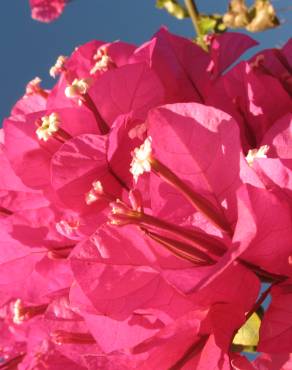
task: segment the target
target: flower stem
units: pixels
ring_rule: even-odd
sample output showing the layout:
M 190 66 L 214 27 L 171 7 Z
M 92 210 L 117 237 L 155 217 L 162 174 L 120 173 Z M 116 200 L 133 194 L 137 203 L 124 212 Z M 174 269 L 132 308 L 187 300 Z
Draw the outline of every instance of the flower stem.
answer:
M 198 9 L 194 0 L 185 0 L 185 5 L 187 9 L 193 24 L 195 30 L 198 37 L 203 36 L 203 35 L 200 29 L 199 22 L 200 15 Z
M 256 313 L 259 308 L 260 308 L 262 304 L 268 296 L 270 293 L 272 288 L 279 283 L 273 283 L 275 284 L 271 284 L 260 296 L 253 307 L 246 315 L 246 321 L 251 317 L 253 313 Z
M 238 259 L 241 264 L 248 268 L 252 271 L 260 278 L 262 282 L 276 283 L 280 283 L 288 279 L 288 277 L 284 275 L 274 274 L 276 273 L 271 273 L 267 271 L 256 265 L 239 258 L 240 259 Z
M 159 176 L 184 195 L 185 198 L 189 201 L 192 206 L 203 214 L 211 222 L 218 228 L 224 232 L 232 235 L 232 231 L 230 228 L 230 226 L 225 219 L 222 210 L 219 210 L 220 214 L 209 201 L 194 191 L 177 176 L 166 166 L 154 157 L 151 157 L 150 164 L 151 162 L 151 169 Z

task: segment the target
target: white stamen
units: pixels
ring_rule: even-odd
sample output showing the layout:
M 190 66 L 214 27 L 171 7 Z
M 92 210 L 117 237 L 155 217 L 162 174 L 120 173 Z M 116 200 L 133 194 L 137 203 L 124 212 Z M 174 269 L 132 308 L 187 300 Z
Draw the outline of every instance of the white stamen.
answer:
M 151 137 L 148 137 L 140 147 L 135 149 L 132 153 L 133 158 L 130 167 L 131 165 L 130 171 L 134 177 L 134 181 L 137 183 L 139 176 L 143 174 L 145 172 L 150 172 L 151 170 L 151 162 L 152 144 L 151 146 L 152 141 Z
M 87 205 L 89 205 L 95 202 L 95 200 L 96 202 L 98 198 L 95 193 L 91 190 L 86 194 L 85 199 L 85 201 Z
M 53 112 L 48 116 L 43 116 L 41 119 L 42 122 L 40 127 L 37 128 L 36 133 L 37 135 L 39 140 L 42 140 L 47 141 L 52 135 L 58 131 L 60 123 L 60 119 L 58 114 Z
M 93 58 L 96 62 L 92 69 L 90 70 L 90 74 L 92 75 L 96 73 L 98 71 L 106 71 L 108 70 L 110 65 L 114 63 L 110 56 L 109 57 L 107 47 L 103 46 L 99 48 Z
M 135 211 L 134 211 L 128 206 L 118 199 L 117 199 L 109 205 L 111 205 L 111 211 L 109 215 L 109 219 L 108 223 L 111 225 L 119 226 L 129 224 L 133 218 L 137 218 L 137 214 L 138 216 L 140 214 Z
M 87 194 L 86 192 L 85 198 L 86 204 L 89 205 L 98 200 L 100 195 L 103 195 L 104 191 L 103 192 L 103 187 L 100 181 L 96 181 L 92 183 L 92 187 L 90 191 Z
M 28 83 L 26 87 L 25 95 L 31 95 L 36 94 L 41 90 L 42 90 L 40 86 L 41 81 L 43 81 L 38 77 L 36 77 Z
M 90 86 L 91 80 L 92 79 L 75 79 L 72 84 L 66 87 L 65 92 L 65 96 L 68 98 L 74 98 L 79 97 L 86 94 Z
M 19 299 L 17 299 L 14 304 L 13 307 L 13 321 L 14 323 L 19 325 L 20 324 L 24 321 L 24 318 L 22 314 L 21 313 L 22 305 L 22 301 Z
M 56 76 L 60 74 L 64 69 L 64 66 L 66 62 L 67 59 L 68 58 L 62 55 L 58 57 L 54 66 L 51 67 L 49 73 L 51 77 L 56 78 Z
M 96 193 L 101 194 L 103 193 L 103 187 L 100 181 L 96 181 L 92 183 L 93 188 Z
M 267 158 L 266 152 L 267 153 L 269 149 L 269 146 L 267 145 L 263 145 L 265 146 L 262 146 L 258 149 L 250 149 L 246 157 L 247 163 L 248 161 L 249 166 L 252 166 L 255 159 L 258 158 Z

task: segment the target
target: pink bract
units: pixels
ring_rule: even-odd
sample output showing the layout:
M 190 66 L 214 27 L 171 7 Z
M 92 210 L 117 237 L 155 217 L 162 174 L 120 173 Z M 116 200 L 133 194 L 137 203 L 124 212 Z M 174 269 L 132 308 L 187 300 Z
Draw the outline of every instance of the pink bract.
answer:
M 264 370 L 289 369 L 292 331 L 291 304 L 292 246 L 291 196 L 292 192 L 291 41 L 282 48 L 263 51 L 247 61 L 237 62 L 238 58 L 257 42 L 245 35 L 227 33 L 211 38 L 208 53 L 191 41 L 172 34 L 162 27 L 152 39 L 139 47 L 121 42 L 107 43 L 95 40 L 78 47 L 69 58 L 61 56 L 50 72 L 57 81 L 51 90 L 43 89 L 37 77 L 27 85 L 25 94 L 15 105 L 0 132 L 0 339 L 0 369 L 126 370 L 131 369 Z M 262 319 L 258 350 L 264 352 L 252 363 L 241 353 L 246 347 L 231 344 L 238 329 L 259 309 L 269 292 L 272 300 Z M 50 22 L 64 10 L 65 1 L 31 1 L 34 16 Z M 263 283 L 269 283 L 266 293 L 258 297 Z

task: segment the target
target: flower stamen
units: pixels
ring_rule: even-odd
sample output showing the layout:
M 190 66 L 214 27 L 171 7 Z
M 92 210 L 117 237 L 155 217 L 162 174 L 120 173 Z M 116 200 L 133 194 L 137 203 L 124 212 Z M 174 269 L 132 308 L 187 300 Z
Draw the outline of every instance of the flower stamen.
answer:
M 178 225 L 172 224 L 166 221 L 147 214 L 146 213 L 137 211 L 132 209 L 127 205 L 119 200 L 111 204 L 112 208 L 109 217 L 109 222 L 111 225 L 120 226 L 131 224 L 139 226 L 144 231 L 155 232 L 159 231 L 162 232 L 163 238 L 165 233 L 186 242 L 190 246 L 204 253 L 210 253 L 217 257 L 223 255 L 227 248 L 215 237 L 199 231 L 188 230 Z
M 92 187 L 88 193 L 86 193 L 85 198 L 86 204 L 89 205 L 99 200 L 105 201 L 109 203 L 114 201 L 115 199 L 114 197 L 109 194 L 105 192 L 101 182 L 99 181 L 95 181 L 92 183 Z
M 132 174 L 134 178 L 135 183 L 137 183 L 139 176 L 143 174 L 145 172 L 150 172 L 151 170 L 151 165 L 152 143 L 152 138 L 149 136 L 139 148 L 136 148 L 132 154 L 133 159 L 130 165 L 130 171 Z
M 132 209 L 120 200 L 118 198 L 115 202 L 111 203 L 111 212 L 109 215 L 109 222 L 111 225 L 120 226 L 131 224 L 139 223 L 139 219 L 140 219 L 142 215 L 143 214 L 139 212 Z
M 263 145 L 265 146 L 262 146 L 258 149 L 250 149 L 246 157 L 246 160 L 249 166 L 252 166 L 254 162 L 255 159 L 262 158 L 267 158 L 267 155 L 266 155 L 269 149 L 269 146 L 267 145 Z
M 104 72 L 116 66 L 114 62 L 108 54 L 108 48 L 105 46 L 101 46 L 97 51 L 93 58 L 96 62 L 92 69 L 90 70 L 90 74 L 92 75 L 96 73 L 97 71 L 102 72 Z
M 49 73 L 51 77 L 55 78 L 62 72 L 66 70 L 65 68 L 65 64 L 68 58 L 62 55 L 57 58 L 57 59 L 54 66 L 51 67 Z
M 143 230 L 148 237 L 162 245 L 172 253 L 181 258 L 189 261 L 193 263 L 198 266 L 206 266 L 214 264 L 217 260 L 212 259 L 209 255 L 183 242 L 176 240 L 171 239 L 160 235 L 143 228 Z
M 71 85 L 67 86 L 65 90 L 65 96 L 70 99 L 75 98 L 81 99 L 81 105 L 82 103 L 82 96 L 86 94 L 91 84 L 91 79 L 87 78 L 88 79 L 74 79 Z
M 18 325 L 21 324 L 25 321 L 30 319 L 35 316 L 43 314 L 46 310 L 48 306 L 47 304 L 40 305 L 36 306 L 25 306 L 21 300 L 17 299 L 14 304 L 13 307 L 13 322 Z
M 58 345 L 67 344 L 95 344 L 96 342 L 94 338 L 91 334 L 87 333 L 68 332 L 66 331 L 61 330 L 57 330 L 50 334 L 53 342 Z
M 39 140 L 47 141 L 51 138 L 53 137 L 62 143 L 63 143 L 68 140 L 71 139 L 71 135 L 66 132 L 65 130 L 60 127 L 61 123 L 60 117 L 59 117 L 58 113 L 54 112 L 50 114 L 51 115 L 41 117 L 41 119 L 36 120 L 35 124 L 38 127 L 36 131 L 37 136 Z
M 44 98 L 46 99 L 48 96 L 48 92 L 41 88 L 40 84 L 42 80 L 38 77 L 35 77 L 34 79 L 29 82 L 26 86 L 25 97 L 26 97 L 34 95 L 40 95 Z
M 136 148 L 132 154 L 133 158 L 131 165 L 130 171 L 133 175 L 135 183 L 137 182 L 140 175 L 141 175 L 145 172 L 150 172 L 151 170 L 184 195 L 187 200 L 192 204 L 192 206 L 203 214 L 218 228 L 225 232 L 230 232 L 229 226 L 224 219 L 213 206 L 209 201 L 194 191 L 168 168 L 152 155 L 152 140 L 149 136 L 140 147 Z
M 93 101 L 88 93 L 90 87 L 92 82 L 91 77 L 86 79 L 75 79 L 72 84 L 66 87 L 65 92 L 66 97 L 73 99 L 77 99 L 78 104 L 86 106 L 92 112 L 95 117 L 97 124 L 101 134 L 107 134 L 109 131 L 109 127 L 103 119 Z
M 53 112 L 48 116 L 43 116 L 41 119 L 41 125 L 37 128 L 36 133 L 39 140 L 49 141 L 48 140 L 49 138 L 53 136 L 53 134 L 57 132 L 61 123 L 60 119 L 58 114 Z

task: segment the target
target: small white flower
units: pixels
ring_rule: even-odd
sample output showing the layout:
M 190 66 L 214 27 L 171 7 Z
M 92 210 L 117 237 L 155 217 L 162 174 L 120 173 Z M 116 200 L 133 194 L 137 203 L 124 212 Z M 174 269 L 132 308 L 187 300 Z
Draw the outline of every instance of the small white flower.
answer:
M 60 123 L 60 119 L 58 114 L 53 112 L 48 116 L 43 116 L 41 119 L 41 126 L 37 128 L 36 133 L 38 137 L 39 140 L 42 140 L 47 141 L 52 135 L 58 131 Z
M 132 154 L 133 158 L 131 164 L 130 172 L 131 172 L 134 178 L 134 181 L 137 182 L 140 175 L 141 175 L 145 172 L 150 172 L 151 170 L 151 161 L 152 145 L 152 141 L 151 137 L 147 137 L 143 144 L 138 148 L 136 148 Z
M 86 94 L 90 86 L 91 80 L 89 79 L 75 79 L 72 83 L 72 84 L 66 87 L 65 92 L 65 96 L 68 98 L 74 98 L 79 97 Z
M 96 73 L 98 71 L 106 71 L 108 70 L 110 65 L 113 64 L 113 60 L 111 58 L 108 54 L 108 51 L 106 47 L 103 46 L 99 48 L 93 58 L 96 62 L 92 69 L 90 70 L 90 74 L 92 75 Z
M 22 311 L 22 301 L 19 299 L 17 299 L 14 304 L 13 307 L 13 321 L 14 323 L 19 325 L 20 324 L 24 321 L 24 319 Z
M 68 58 L 62 55 L 58 57 L 56 62 L 55 65 L 51 67 L 49 73 L 51 77 L 56 78 L 56 76 L 60 74 L 64 69 L 64 66 L 67 59 Z
M 250 149 L 246 157 L 247 163 L 248 161 L 249 166 L 252 166 L 255 159 L 258 158 L 267 158 L 266 152 L 267 153 L 269 149 L 269 146 L 267 145 L 263 145 L 265 146 L 262 146 L 258 149 Z
M 100 181 L 96 181 L 92 183 L 92 187 L 90 191 L 87 194 L 86 192 L 85 198 L 86 204 L 89 205 L 96 201 L 101 197 L 99 196 L 104 194 L 103 187 Z

